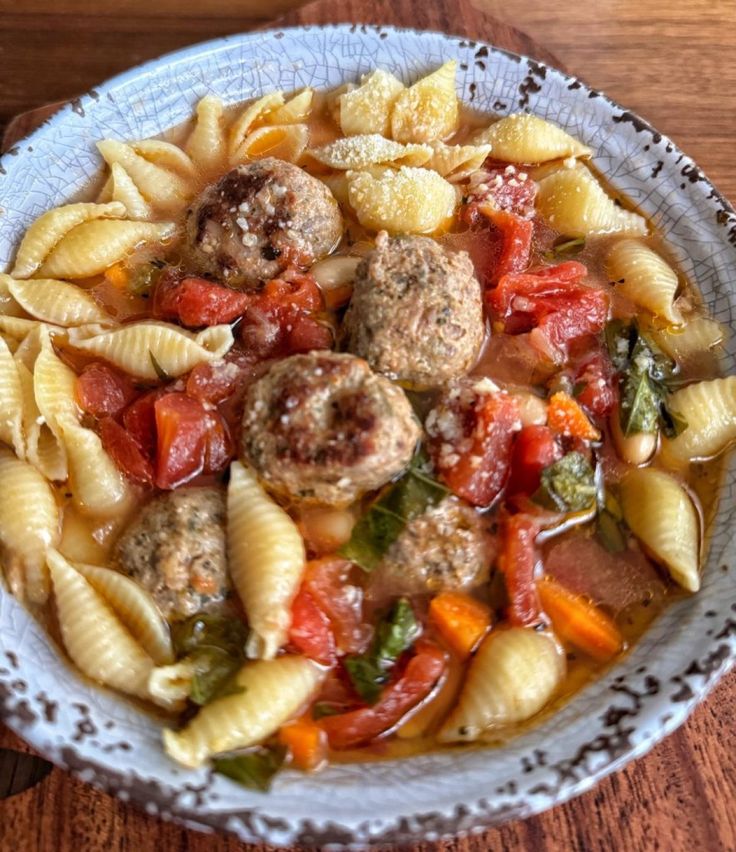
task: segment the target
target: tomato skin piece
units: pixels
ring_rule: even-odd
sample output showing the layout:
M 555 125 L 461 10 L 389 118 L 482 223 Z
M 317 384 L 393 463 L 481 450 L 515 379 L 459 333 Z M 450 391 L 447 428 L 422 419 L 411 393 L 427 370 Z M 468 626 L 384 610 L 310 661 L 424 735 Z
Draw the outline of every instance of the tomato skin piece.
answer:
M 123 426 L 143 452 L 148 458 L 153 459 L 156 451 L 156 423 L 154 406 L 156 401 L 166 393 L 166 389 L 156 389 L 141 396 L 125 409 L 122 416 Z
M 92 362 L 84 367 L 76 380 L 75 393 L 78 404 L 87 413 L 97 418 L 119 415 L 139 394 L 132 379 L 121 371 L 103 362 Z
M 164 395 L 155 401 L 154 406 L 157 441 L 155 483 L 158 488 L 169 490 L 182 485 L 204 471 L 206 450 L 206 413 L 201 404 L 182 393 L 175 392 Z
M 251 293 L 244 291 L 237 291 L 220 284 L 196 277 L 179 278 L 176 272 L 167 271 L 159 277 L 153 292 L 152 307 L 153 318 L 176 321 L 186 326 L 199 327 L 231 322 L 241 316 L 254 297 Z
M 120 470 L 133 482 L 139 485 L 151 487 L 153 485 L 154 475 L 153 465 L 130 434 L 111 417 L 105 417 L 99 422 L 100 436 L 103 446 Z
M 522 428 L 516 438 L 512 454 L 511 473 L 507 490 L 507 495 L 525 494 L 531 496 L 539 488 L 541 471 L 561 458 L 563 451 L 550 428 L 543 425 L 530 425 Z
M 327 735 L 331 747 L 338 750 L 352 748 L 368 742 L 385 733 L 398 724 L 404 716 L 430 694 L 446 670 L 448 655 L 436 645 L 427 641 L 419 641 L 416 647 L 416 653 L 408 662 L 401 676 L 394 682 L 385 687 L 377 703 L 369 707 L 363 707 L 344 714 L 323 718 L 319 723 Z
M 575 378 L 575 385 L 585 385 L 575 395 L 578 402 L 592 415 L 600 418 L 607 417 L 611 413 L 618 403 L 618 384 L 615 378 L 615 371 L 608 355 L 601 351 L 589 355 L 578 367 Z
M 486 284 L 491 285 L 496 284 L 504 275 L 523 272 L 529 266 L 534 225 L 533 221 L 517 215 L 507 210 L 483 211 L 492 224 L 497 228 L 501 238 L 500 249 L 492 275 L 488 276 Z
M 306 656 L 323 665 L 333 665 L 336 659 L 336 645 L 329 619 L 319 607 L 310 593 L 303 588 L 297 593 L 292 606 L 292 622 L 289 634 L 289 643 Z
M 542 621 L 542 608 L 534 577 L 536 559 L 535 548 L 535 540 L 539 530 L 539 523 L 528 515 L 518 514 L 506 517 L 504 525 L 503 548 L 499 563 L 504 574 L 509 601 L 507 614 L 510 622 L 516 626 L 532 626 Z
M 333 334 L 329 327 L 308 316 L 296 318 L 292 328 L 288 333 L 287 344 L 290 354 L 302 353 L 322 349 L 331 349 L 334 341 Z

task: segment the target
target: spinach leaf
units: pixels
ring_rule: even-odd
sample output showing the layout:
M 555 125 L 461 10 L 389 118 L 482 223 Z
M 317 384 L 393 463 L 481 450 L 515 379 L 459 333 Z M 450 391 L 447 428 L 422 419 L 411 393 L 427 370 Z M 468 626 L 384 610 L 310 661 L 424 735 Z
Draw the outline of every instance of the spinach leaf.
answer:
M 195 670 L 190 691 L 190 699 L 196 704 L 202 706 L 217 698 L 243 691 L 234 681 L 234 677 L 245 662 L 245 645 L 248 630 L 240 620 L 216 615 L 198 614 L 172 627 L 172 637 L 177 657 L 187 656 L 194 662 Z
M 585 246 L 586 241 L 584 237 L 571 238 L 563 236 L 559 238 L 555 242 L 550 250 L 544 253 L 544 257 L 548 262 L 553 262 L 561 258 L 566 258 L 573 257 L 580 253 Z
M 267 748 L 263 747 L 241 755 L 213 759 L 213 768 L 215 772 L 226 776 L 248 788 L 266 792 L 270 789 L 273 778 L 282 766 L 288 753 L 286 747 L 280 745 Z
M 400 598 L 393 605 L 384 619 L 379 622 L 370 648 L 366 653 L 359 655 L 352 655 L 345 658 L 344 664 L 355 690 L 363 699 L 372 704 L 378 700 L 384 684 L 388 682 L 391 670 L 403 652 L 409 649 L 420 633 L 420 628 L 410 603 L 406 598 Z
M 657 430 L 660 415 L 659 410 L 660 397 L 647 372 L 631 371 L 624 379 L 621 390 L 620 417 L 622 431 L 625 436 L 641 433 L 651 433 Z
M 540 487 L 533 497 L 534 502 L 551 509 L 563 512 L 579 512 L 592 507 L 596 501 L 596 488 L 594 471 L 584 454 L 572 451 L 542 471 Z
M 408 522 L 422 514 L 426 509 L 439 503 L 448 493 L 447 489 L 433 478 L 430 461 L 421 450 L 415 456 L 407 472 L 375 501 L 355 525 L 350 539 L 340 550 L 340 554 L 359 565 L 364 570 L 370 572 L 377 566 L 391 545 L 396 541 Z

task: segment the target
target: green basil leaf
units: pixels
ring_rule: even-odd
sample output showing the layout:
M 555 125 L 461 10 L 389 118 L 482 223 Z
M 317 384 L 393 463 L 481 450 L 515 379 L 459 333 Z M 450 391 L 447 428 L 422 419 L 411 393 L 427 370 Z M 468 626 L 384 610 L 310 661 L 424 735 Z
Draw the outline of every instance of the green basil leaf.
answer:
M 580 512 L 595 505 L 597 493 L 593 468 L 585 456 L 577 452 L 571 452 L 542 471 L 540 487 L 533 497 L 534 502 L 554 510 L 565 512 Z
M 650 379 L 648 373 L 635 371 L 628 374 L 625 378 L 622 387 L 620 409 L 620 424 L 624 437 L 639 433 L 652 433 L 657 431 L 660 413 L 659 409 L 661 398 L 656 387 Z
M 376 702 L 380 696 L 383 686 L 389 681 L 391 669 L 402 654 L 411 647 L 421 631 L 410 602 L 405 598 L 400 598 L 393 605 L 385 617 L 377 625 L 374 638 L 368 651 L 361 655 L 351 655 L 345 658 L 344 664 L 355 690 L 363 699 L 372 704 Z
M 213 760 L 213 768 L 215 772 L 226 776 L 247 788 L 266 792 L 270 789 L 273 778 L 283 765 L 287 754 L 287 748 L 279 745 L 268 748 L 261 748 L 245 754 L 229 757 L 217 758 Z
M 224 651 L 213 647 L 209 647 L 195 653 L 191 657 L 195 666 L 195 670 L 190 689 L 190 698 L 192 702 L 200 706 L 204 706 L 216 698 L 243 692 L 244 688 L 239 686 L 234 679 L 243 664 L 244 659 L 231 656 Z
M 149 355 L 151 363 L 155 372 L 157 376 L 160 381 L 166 382 L 172 379 L 159 363 L 152 352 L 149 348 Z
M 404 475 L 386 490 L 369 508 L 354 527 L 350 540 L 339 550 L 340 554 L 354 562 L 366 571 L 372 571 L 379 563 L 389 548 L 398 538 L 408 522 L 422 514 L 430 507 L 440 502 L 448 493 L 448 489 L 433 478 L 430 461 L 421 450 L 415 456 L 410 467 Z

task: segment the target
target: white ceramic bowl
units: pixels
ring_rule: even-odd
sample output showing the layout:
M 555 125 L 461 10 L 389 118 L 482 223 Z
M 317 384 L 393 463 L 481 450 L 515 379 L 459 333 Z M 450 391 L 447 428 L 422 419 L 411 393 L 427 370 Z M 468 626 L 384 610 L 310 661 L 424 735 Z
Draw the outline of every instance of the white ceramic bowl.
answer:
M 233 832 L 243 840 L 340 846 L 439 838 L 533 814 L 589 789 L 597 780 L 648 750 L 653 744 L 677 727 L 732 663 L 736 649 L 736 585 L 734 577 L 735 468 L 730 465 L 713 534 L 701 593 L 668 609 L 626 659 L 543 724 L 499 750 L 445 751 L 397 761 L 332 766 L 314 777 L 286 770 L 268 795 L 249 791 L 207 771 L 187 772 L 163 756 L 157 724 L 118 696 L 85 683 L 62 661 L 44 632 L 12 597 L 0 591 L 0 717 L 44 755 L 93 784 L 164 817 Z M 525 108 L 560 124 L 595 150 L 595 164 L 611 183 L 651 216 L 689 277 L 698 282 L 710 312 L 727 325 L 736 306 L 736 214 L 689 158 L 642 120 L 559 71 L 489 46 L 439 34 L 380 28 L 337 26 L 263 32 L 234 36 L 185 49 L 129 71 L 76 100 L 0 160 L 0 269 L 7 267 L 23 230 L 43 211 L 74 196 L 101 167 L 93 143 L 104 136 L 132 139 L 151 136 L 189 117 L 197 100 L 209 92 L 235 103 L 275 88 L 333 87 L 381 65 L 409 81 L 454 56 L 460 64 L 459 85 L 463 100 L 483 110 L 505 113 Z M 725 368 L 736 373 L 736 348 L 727 346 Z

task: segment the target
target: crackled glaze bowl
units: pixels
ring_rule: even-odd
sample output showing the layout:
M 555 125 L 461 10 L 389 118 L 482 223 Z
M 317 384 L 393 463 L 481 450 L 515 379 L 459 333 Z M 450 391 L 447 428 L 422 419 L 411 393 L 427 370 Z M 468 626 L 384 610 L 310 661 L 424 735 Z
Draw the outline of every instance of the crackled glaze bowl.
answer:
M 44 755 L 88 782 L 163 817 L 182 821 L 193 827 L 229 830 L 245 841 L 343 847 L 445 837 L 533 814 L 589 789 L 599 779 L 637 757 L 678 726 L 732 664 L 736 650 L 736 595 L 734 545 L 736 466 L 732 462 L 726 474 L 719 513 L 711 529 L 710 550 L 700 595 L 671 605 L 626 658 L 543 723 L 502 748 L 440 753 L 359 765 L 333 765 L 314 777 L 286 770 L 268 795 L 249 791 L 205 770 L 187 772 L 170 761 L 161 750 L 159 724 L 120 697 L 84 682 L 63 661 L 44 632 L 12 597 L 0 590 L 0 718 Z M 40 213 L 80 192 L 101 166 L 93 143 L 106 135 L 126 139 L 151 137 L 189 117 L 196 102 L 209 92 L 235 103 L 277 88 L 334 87 L 380 65 L 409 81 L 453 57 L 458 60 L 462 98 L 473 107 L 502 114 L 526 108 L 559 124 L 597 152 L 593 163 L 606 179 L 651 217 L 686 274 L 700 286 L 710 313 L 728 326 L 736 308 L 736 214 L 693 162 L 645 122 L 574 79 L 532 60 L 446 35 L 381 28 L 333 27 L 262 32 L 226 38 L 183 50 L 124 73 L 73 102 L 0 160 L 0 270 L 6 269 L 21 233 Z M 736 372 L 736 341 L 726 344 L 724 369 Z

